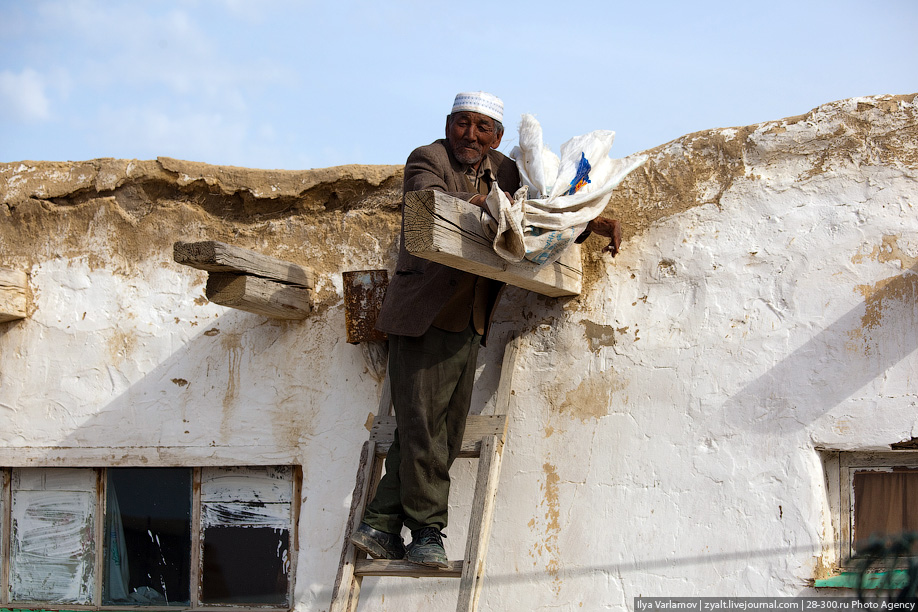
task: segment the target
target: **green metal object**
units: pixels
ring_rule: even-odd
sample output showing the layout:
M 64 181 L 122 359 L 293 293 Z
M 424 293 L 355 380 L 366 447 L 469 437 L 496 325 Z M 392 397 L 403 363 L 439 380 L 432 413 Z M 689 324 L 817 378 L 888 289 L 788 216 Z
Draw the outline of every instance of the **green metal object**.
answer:
M 908 572 L 904 570 L 894 570 L 890 572 L 878 572 L 865 574 L 862 588 L 867 589 L 889 588 L 900 589 L 905 587 L 908 583 Z M 838 588 L 857 589 L 861 581 L 861 574 L 857 572 L 844 572 L 839 575 L 824 579 L 815 580 L 814 586 L 818 588 Z

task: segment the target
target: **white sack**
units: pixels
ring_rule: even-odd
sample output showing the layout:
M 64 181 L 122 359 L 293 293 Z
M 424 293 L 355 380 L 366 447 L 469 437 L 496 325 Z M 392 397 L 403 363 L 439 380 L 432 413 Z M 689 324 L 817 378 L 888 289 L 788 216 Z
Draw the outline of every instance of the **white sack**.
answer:
M 513 203 L 508 198 L 495 180 L 486 199 L 484 210 L 481 214 L 482 227 L 486 237 L 492 240 L 492 244 L 496 253 L 506 260 L 516 262 L 522 260 L 527 252 L 524 242 L 523 211 L 521 204 L 527 197 L 528 188 L 525 184 L 515 193 Z
M 562 145 L 560 158 L 542 143 L 542 128 L 532 115 L 523 114 L 519 128 L 519 144 L 509 155 L 516 161 L 526 192 L 519 190 L 511 203 L 495 182 L 488 196 L 485 209 L 490 215 L 482 214 L 482 226 L 487 236 L 492 239 L 495 251 L 507 261 L 518 262 L 524 258 L 541 265 L 555 261 L 567 246 L 583 232 L 589 222 L 602 214 L 613 191 L 630 172 L 642 165 L 648 157 L 643 155 L 614 160 L 608 156 L 614 137 L 614 131 L 600 130 L 572 138 Z M 588 169 L 588 173 L 578 184 L 578 170 Z

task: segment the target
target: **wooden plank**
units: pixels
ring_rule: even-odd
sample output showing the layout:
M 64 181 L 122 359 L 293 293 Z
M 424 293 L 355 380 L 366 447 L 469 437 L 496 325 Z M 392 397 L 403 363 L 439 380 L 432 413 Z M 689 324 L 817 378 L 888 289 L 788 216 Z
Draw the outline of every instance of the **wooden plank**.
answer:
M 393 412 L 394 408 L 391 401 L 391 382 L 387 372 L 380 395 L 380 399 L 376 416 L 374 417 L 374 421 L 381 416 L 394 418 Z M 373 472 L 371 477 L 367 500 L 371 500 L 375 498 L 377 488 L 381 478 L 384 466 L 384 458 L 386 453 L 379 451 L 375 441 L 374 442 L 374 453 L 376 453 L 376 458 Z
M 494 414 L 505 415 L 510 414 L 512 405 L 515 401 L 515 393 L 513 387 L 514 380 L 517 370 L 517 365 L 522 353 L 522 346 L 528 342 L 523 336 L 515 335 L 505 344 L 499 381 L 494 408 Z
M 218 304 L 273 318 L 284 319 L 304 319 L 312 310 L 310 291 L 303 287 L 288 285 L 258 277 L 231 273 L 210 272 L 204 293 L 210 301 Z
M 0 323 L 27 318 L 27 297 L 28 277 L 26 273 L 21 271 L 0 268 Z
M 497 493 L 502 456 L 502 445 L 498 436 L 488 436 L 482 440 L 481 455 L 479 461 L 478 472 L 470 516 L 468 533 L 457 607 L 457 612 L 476 612 L 481 591 L 488 545 Z
M 391 397 L 391 383 L 387 367 L 386 373 L 380 393 L 377 411 L 377 415 L 382 416 L 391 416 L 393 413 L 393 408 Z
M 357 561 L 355 573 L 359 576 L 392 576 L 420 578 L 421 577 L 458 578 L 462 575 L 463 560 L 448 561 L 449 567 L 445 568 L 438 568 L 426 566 L 403 560 L 363 559 Z
M 10 534 L 12 527 L 10 514 L 5 509 L 10 508 L 11 500 L 11 470 L 0 470 L 0 503 L 0 508 L 4 509 L 0 517 L 0 528 L 3 534 Z M 2 571 L 0 578 L 0 593 L 5 594 L 9 592 L 10 582 L 9 576 L 10 542 L 8 537 L 3 537 L 0 541 L 0 571 Z M 5 595 L 2 601 L 6 602 Z
M 483 234 L 480 221 L 481 209 L 442 192 L 432 191 L 408 192 L 405 197 L 404 222 L 405 248 L 414 255 L 455 268 L 497 280 L 551 297 L 571 296 L 578 295 L 582 289 L 582 269 L 579 244 L 572 244 L 555 263 L 540 266 L 525 260 L 518 263 L 508 262 L 495 253 L 489 240 Z
M 367 440 L 362 448 L 355 485 L 352 495 L 351 507 L 345 529 L 345 538 L 333 591 L 329 612 L 352 612 L 356 610 L 361 586 L 362 578 L 355 573 L 358 560 L 358 550 L 350 541 L 350 536 L 360 523 L 367 501 L 376 462 L 375 444 Z
M 289 609 L 295 609 L 296 580 L 298 565 L 300 557 L 300 533 L 300 520 L 294 520 L 291 528 L 288 533 L 288 549 L 290 558 L 288 568 L 288 576 L 293 578 L 287 580 L 287 598 L 285 603 Z M 293 478 L 292 517 L 301 517 L 303 493 L 302 489 L 303 477 L 303 470 L 301 465 L 293 465 Z
M 205 241 L 196 243 L 174 242 L 174 260 L 178 263 L 211 272 L 228 272 L 253 275 L 286 284 L 300 286 L 313 290 L 315 286 L 315 272 L 309 268 L 261 254 L 250 250 L 215 241 Z
M 191 521 L 191 532 L 192 542 L 202 542 L 203 535 L 202 516 L 202 506 L 200 496 L 202 481 L 202 467 L 195 467 L 192 471 L 192 494 Z M 192 546 L 190 556 L 191 585 L 200 585 L 201 578 L 203 570 L 203 546 Z M 200 598 L 200 590 L 196 589 L 196 591 L 192 591 L 194 597 Z
M 463 567 L 457 604 L 457 612 L 473 612 L 477 610 L 483 583 L 484 570 L 498 487 L 502 457 L 504 436 L 489 436 L 482 438 L 475 490 L 472 501 Z M 513 387 L 514 378 L 526 341 L 524 337 L 517 335 L 510 339 L 505 346 L 495 405 L 495 413 L 506 417 L 511 411 L 516 399 Z
M 507 426 L 507 417 L 503 415 L 470 415 L 467 420 L 463 441 L 459 457 L 479 457 L 482 438 L 489 436 L 497 436 L 502 442 Z M 377 444 L 377 454 L 385 455 L 392 443 L 396 426 L 395 417 L 378 416 L 374 421 L 369 438 Z
M 363 577 L 355 574 L 356 565 L 359 557 L 364 560 L 365 555 L 350 542 L 349 537 L 361 522 L 368 502 L 373 497 L 381 475 L 384 462 L 377 457 L 375 441 L 367 440 L 362 448 L 348 520 L 345 530 L 345 539 L 332 596 L 329 612 L 356 612 Z M 388 416 L 391 412 L 391 389 L 388 373 L 383 382 L 377 415 Z

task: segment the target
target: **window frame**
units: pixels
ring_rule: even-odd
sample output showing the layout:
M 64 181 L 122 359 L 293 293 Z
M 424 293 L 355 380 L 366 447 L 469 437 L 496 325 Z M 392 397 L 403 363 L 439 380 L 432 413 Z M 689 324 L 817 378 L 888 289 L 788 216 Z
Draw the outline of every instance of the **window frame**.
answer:
M 0 491 L 0 571 L 2 575 L 0 579 L 0 605 L 8 605 L 10 589 L 11 521 L 11 478 L 12 468 L 1 468 L 0 473 L 0 484 L 2 484 L 2 491 Z
M 840 571 L 855 571 L 859 562 L 853 551 L 854 508 L 854 475 L 859 472 L 871 471 L 891 472 L 897 469 L 918 470 L 918 451 L 910 449 L 884 451 L 855 451 L 821 450 L 825 472 L 826 484 L 835 542 L 835 563 Z M 875 569 L 893 569 L 888 566 L 876 565 Z
M 261 465 L 248 464 L 244 465 L 228 465 L 166 466 L 156 465 L 94 466 L 20 466 L 0 468 L 0 572 L 0 608 L 30 610 L 72 610 L 158 612 L 243 610 L 247 612 L 275 612 L 293 610 L 298 552 L 298 536 L 302 483 L 302 466 L 295 464 L 281 464 Z M 205 469 L 271 468 L 280 467 L 289 468 L 291 481 L 290 526 L 288 537 L 289 563 L 287 573 L 286 605 L 273 606 L 262 604 L 201 604 L 202 592 L 203 529 L 201 524 L 202 512 L 202 474 Z M 150 467 L 191 469 L 190 598 L 190 605 L 156 606 L 102 604 L 105 554 L 105 524 L 108 477 L 108 470 L 124 467 Z M 95 510 L 92 535 L 95 548 L 93 563 L 93 591 L 90 604 L 76 604 L 47 601 L 14 600 L 11 595 L 12 493 L 12 473 L 14 469 L 62 469 L 93 469 L 96 477 Z

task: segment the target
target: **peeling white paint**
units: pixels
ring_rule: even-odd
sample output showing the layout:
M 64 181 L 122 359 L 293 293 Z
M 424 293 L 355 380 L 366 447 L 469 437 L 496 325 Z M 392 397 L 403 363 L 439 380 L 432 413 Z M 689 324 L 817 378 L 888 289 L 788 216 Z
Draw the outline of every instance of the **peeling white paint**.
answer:
M 266 503 L 289 503 L 292 499 L 292 471 L 286 466 L 272 467 L 263 468 L 251 467 L 225 468 L 206 468 L 202 470 L 201 499 L 206 502 L 217 502 L 254 501 Z
M 206 528 L 219 526 L 236 527 L 265 527 L 275 529 L 291 529 L 290 503 L 273 503 L 213 502 L 202 505 L 202 527 Z
M 202 528 L 219 526 L 258 527 L 286 530 L 291 529 L 291 509 L 293 486 L 291 469 L 284 467 L 259 468 L 245 467 L 241 468 L 205 468 L 202 472 L 201 497 L 202 501 Z

